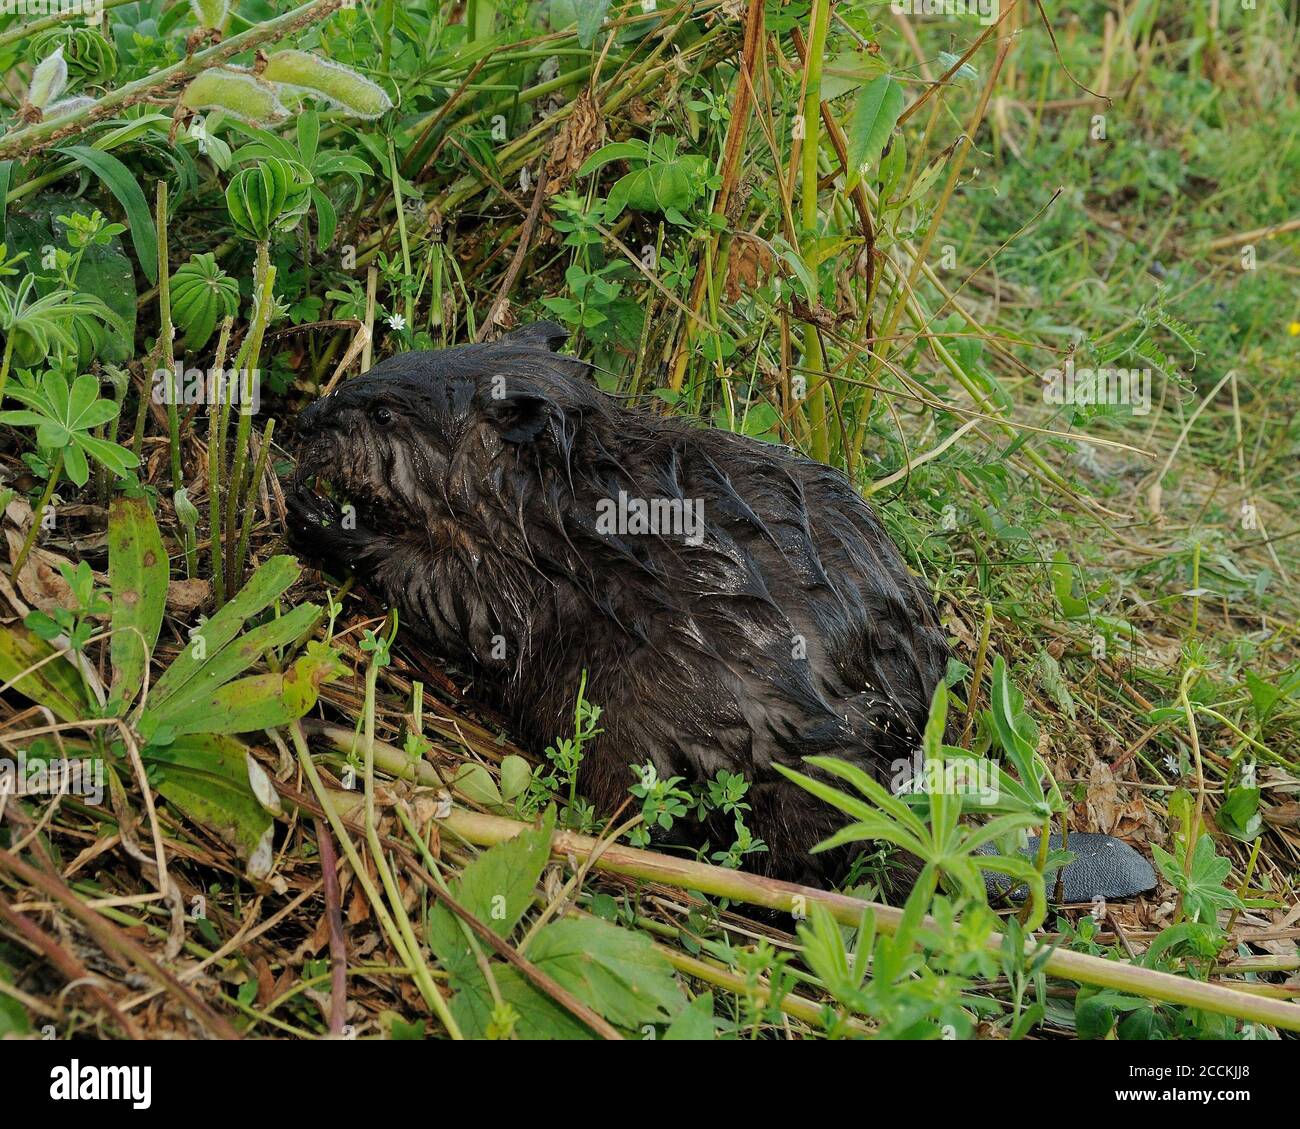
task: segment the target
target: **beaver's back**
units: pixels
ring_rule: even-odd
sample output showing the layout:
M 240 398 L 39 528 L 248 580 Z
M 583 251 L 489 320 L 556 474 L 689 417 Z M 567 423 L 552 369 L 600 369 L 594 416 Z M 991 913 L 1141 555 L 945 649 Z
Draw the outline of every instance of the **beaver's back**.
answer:
M 604 410 L 585 413 L 566 464 L 543 474 L 523 514 L 537 560 L 562 563 L 551 575 L 555 601 L 538 619 L 552 625 L 551 638 L 534 631 L 536 658 L 503 700 L 540 744 L 572 728 L 572 694 L 583 669 L 588 671 L 588 699 L 602 706 L 604 731 L 581 770 L 581 788 L 605 812 L 617 807 L 633 780 L 627 766 L 653 762 L 661 775 L 677 775 L 697 784 L 725 768 L 751 780 L 749 827 L 770 849 L 753 866 L 786 878 L 820 879 L 842 860 L 810 858 L 808 849 L 834 830 L 841 818 L 774 771 L 775 763 L 808 770 L 801 758 L 815 753 L 845 757 L 887 783 L 917 748 L 933 690 L 944 673 L 948 649 L 930 595 L 910 573 L 876 515 L 840 473 L 777 446 L 620 407 L 602 396 Z M 600 525 L 600 503 L 621 495 L 629 502 L 702 503 L 702 523 L 694 539 L 680 532 L 632 533 Z M 732 832 L 727 819 L 711 829 L 713 847 Z

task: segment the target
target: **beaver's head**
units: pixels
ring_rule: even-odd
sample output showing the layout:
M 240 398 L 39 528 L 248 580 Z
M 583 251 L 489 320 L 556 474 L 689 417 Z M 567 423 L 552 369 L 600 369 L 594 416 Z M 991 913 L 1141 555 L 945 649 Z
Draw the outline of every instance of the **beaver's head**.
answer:
M 348 381 L 303 411 L 297 426 L 298 464 L 289 501 L 291 539 L 303 553 L 327 564 L 358 567 L 384 543 L 406 534 L 436 550 L 440 537 L 476 532 L 508 512 L 511 474 L 517 473 L 519 451 L 561 453 L 572 436 L 570 422 L 598 400 L 580 361 L 554 353 L 567 335 L 561 325 L 545 322 L 521 328 L 495 342 L 440 351 L 402 354 L 385 360 L 365 376 Z

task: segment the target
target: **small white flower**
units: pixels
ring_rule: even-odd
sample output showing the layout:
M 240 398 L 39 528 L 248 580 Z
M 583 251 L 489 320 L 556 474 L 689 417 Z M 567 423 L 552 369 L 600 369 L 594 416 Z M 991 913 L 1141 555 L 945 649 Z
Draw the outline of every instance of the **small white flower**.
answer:
M 1166 768 L 1172 775 L 1176 776 L 1180 775 L 1179 766 L 1177 759 L 1173 754 L 1167 754 L 1164 758 L 1163 763 Z
M 406 321 L 403 315 L 396 313 L 389 315 L 386 319 L 386 323 L 394 330 L 400 331 L 406 328 Z

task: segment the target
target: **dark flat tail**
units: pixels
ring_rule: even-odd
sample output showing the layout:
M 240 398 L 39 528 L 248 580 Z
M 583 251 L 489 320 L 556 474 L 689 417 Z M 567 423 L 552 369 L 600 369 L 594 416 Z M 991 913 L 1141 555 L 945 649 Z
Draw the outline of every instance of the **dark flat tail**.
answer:
M 1056 896 L 1058 881 L 1055 873 L 1047 874 L 1047 892 L 1049 900 L 1061 903 L 1087 903 L 1097 899 L 1120 900 L 1150 891 L 1156 886 L 1156 875 L 1150 863 L 1130 845 L 1114 837 L 1102 834 L 1075 832 L 1068 836 L 1067 848 L 1076 857 L 1060 874 L 1061 897 Z M 1009 897 L 1015 900 L 1022 900 L 1028 894 L 1023 884 L 1013 889 L 1012 880 L 1005 875 L 984 871 L 985 884 L 991 898 Z M 1037 856 L 1040 840 L 1034 837 L 1019 853 L 1032 860 Z M 1049 837 L 1050 849 L 1059 849 L 1062 845 L 1061 835 L 1054 834 Z M 990 845 L 977 853 L 993 854 L 997 851 Z

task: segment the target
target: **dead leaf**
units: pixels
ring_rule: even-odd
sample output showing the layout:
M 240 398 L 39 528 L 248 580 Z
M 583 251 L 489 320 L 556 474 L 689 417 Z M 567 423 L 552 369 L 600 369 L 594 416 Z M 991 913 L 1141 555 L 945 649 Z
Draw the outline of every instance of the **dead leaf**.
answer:
M 1113 773 L 1109 765 L 1098 759 L 1093 759 L 1090 770 L 1087 794 L 1087 802 L 1090 818 L 1097 831 L 1108 834 L 1113 833 L 1118 817 L 1118 792 Z
M 169 582 L 166 601 L 167 611 L 184 618 L 190 615 L 206 603 L 211 592 L 211 582 L 200 578 L 182 580 L 173 580 Z
M 774 261 L 772 255 L 764 245 L 750 239 L 738 240 L 733 245 L 729 259 L 725 288 L 725 293 L 728 301 L 737 301 L 744 295 L 757 289 L 761 281 L 765 282 L 772 274 Z
M 573 101 L 567 118 L 557 134 L 545 167 L 546 195 L 550 196 L 562 190 L 588 157 L 602 145 L 605 137 L 604 119 L 591 91 L 584 89 Z

